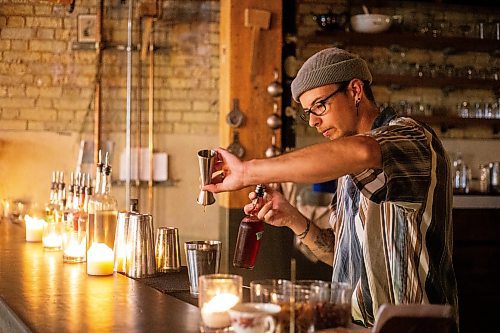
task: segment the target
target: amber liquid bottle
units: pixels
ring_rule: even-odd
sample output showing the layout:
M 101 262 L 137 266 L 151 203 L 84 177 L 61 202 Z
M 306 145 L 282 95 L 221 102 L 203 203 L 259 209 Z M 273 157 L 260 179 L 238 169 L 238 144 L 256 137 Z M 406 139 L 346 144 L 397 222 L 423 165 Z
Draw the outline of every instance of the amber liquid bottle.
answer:
M 257 216 L 258 211 L 262 205 L 264 200 L 265 188 L 263 185 L 257 185 L 255 191 L 257 196 L 253 201 L 255 208 L 248 215 L 244 217 L 240 223 L 233 261 L 233 266 L 239 268 L 252 269 L 254 268 L 256 259 L 260 248 L 261 240 L 264 230 L 264 221 L 259 219 Z

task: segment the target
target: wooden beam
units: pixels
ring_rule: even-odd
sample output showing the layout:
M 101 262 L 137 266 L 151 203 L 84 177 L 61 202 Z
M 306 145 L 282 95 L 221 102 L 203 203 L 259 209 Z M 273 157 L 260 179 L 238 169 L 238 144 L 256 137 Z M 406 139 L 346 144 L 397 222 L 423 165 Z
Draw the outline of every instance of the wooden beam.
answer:
M 226 116 L 231 110 L 232 100 L 236 98 L 239 102 L 240 109 L 245 115 L 245 123 L 238 129 L 240 142 L 245 148 L 244 160 L 265 157 L 265 150 L 271 145 L 272 131 L 266 124 L 267 117 L 273 113 L 273 103 L 276 99 L 281 110 L 281 98 L 274 99 L 267 92 L 267 86 L 274 80 L 273 73 L 275 69 L 281 70 L 282 34 L 282 1 L 254 0 L 221 0 L 220 37 L 220 78 L 219 85 L 220 93 L 219 97 L 220 115 L 219 134 L 221 147 L 226 147 L 232 142 L 234 130 L 226 122 Z M 245 13 L 251 10 L 265 11 L 271 14 L 269 29 L 263 29 L 259 31 L 258 37 L 253 46 L 252 33 L 255 37 L 255 30 L 245 25 Z M 229 208 L 241 208 L 248 202 L 248 194 L 251 188 L 243 190 L 218 195 L 218 201 L 221 206 Z M 252 80 L 252 52 L 256 58 L 253 69 L 254 78 Z M 280 133 L 277 129 L 276 134 L 279 141 Z

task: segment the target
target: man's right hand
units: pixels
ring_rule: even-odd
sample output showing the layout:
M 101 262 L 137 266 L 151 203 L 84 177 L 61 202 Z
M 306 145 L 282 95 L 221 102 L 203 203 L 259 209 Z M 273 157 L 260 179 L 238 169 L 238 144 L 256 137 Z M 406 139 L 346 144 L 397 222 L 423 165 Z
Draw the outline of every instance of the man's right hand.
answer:
M 215 175 L 212 179 L 211 183 L 202 187 L 201 189 L 215 193 L 239 190 L 245 187 L 243 182 L 244 176 L 244 167 L 243 163 L 239 158 L 222 148 L 215 149 L 217 154 L 213 171 Z

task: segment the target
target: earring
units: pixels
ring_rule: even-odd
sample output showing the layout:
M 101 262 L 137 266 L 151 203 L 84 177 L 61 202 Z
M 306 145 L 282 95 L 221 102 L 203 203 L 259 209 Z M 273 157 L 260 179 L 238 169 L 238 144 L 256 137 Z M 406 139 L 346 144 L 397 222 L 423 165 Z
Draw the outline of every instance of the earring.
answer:
M 359 116 L 359 109 L 360 99 L 357 99 L 355 103 L 356 111 L 357 116 Z

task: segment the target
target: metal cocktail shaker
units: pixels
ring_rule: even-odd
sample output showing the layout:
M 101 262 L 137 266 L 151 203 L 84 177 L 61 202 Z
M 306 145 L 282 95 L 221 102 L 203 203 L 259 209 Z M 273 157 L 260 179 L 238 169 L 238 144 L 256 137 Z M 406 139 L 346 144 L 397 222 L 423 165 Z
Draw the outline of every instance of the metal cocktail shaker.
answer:
M 129 219 L 127 242 L 126 275 L 133 278 L 141 278 L 151 276 L 156 274 L 156 266 L 154 240 L 154 229 L 152 216 L 147 214 L 130 214 Z

